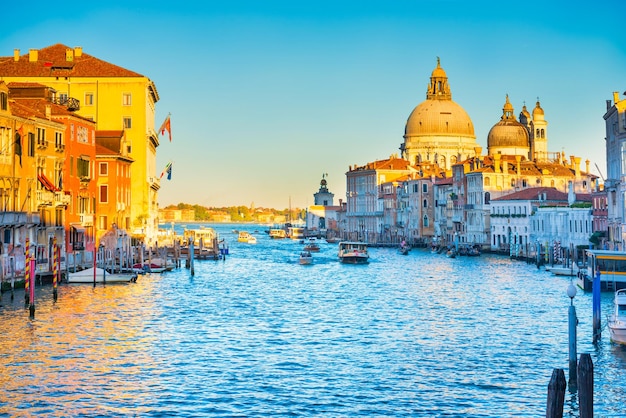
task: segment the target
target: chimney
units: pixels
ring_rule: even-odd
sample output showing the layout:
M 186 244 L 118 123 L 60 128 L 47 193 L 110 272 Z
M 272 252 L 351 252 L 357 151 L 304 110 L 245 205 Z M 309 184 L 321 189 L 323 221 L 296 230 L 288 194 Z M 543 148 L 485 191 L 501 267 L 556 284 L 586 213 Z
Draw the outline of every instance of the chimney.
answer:
M 82 57 L 82 47 L 80 46 L 78 46 L 74 48 L 74 56 L 78 58 L 78 57 Z
M 516 167 L 518 177 L 520 174 L 521 176 L 521 165 L 520 167 L 521 159 L 521 155 L 517 155 L 515 156 L 516 162 Z
M 46 117 L 47 119 L 51 119 L 51 107 L 50 105 L 46 105 L 45 107 L 45 111 Z
M 20 57 L 20 49 L 14 49 L 14 61 L 17 62 L 19 61 Z
M 502 160 L 502 170 L 504 174 L 508 174 L 508 162 L 506 160 Z
M 496 173 L 500 173 L 500 159 L 501 155 L 499 154 L 495 154 L 494 157 L 494 172 Z
M 588 159 L 585 161 L 586 165 L 586 173 L 589 173 L 590 168 L 589 164 L 590 166 L 590 162 Z
M 477 157 L 481 157 L 482 147 L 478 146 L 473 148 L 475 149 L 474 150 Z
M 572 160 L 574 164 L 574 166 L 575 174 L 576 178 L 580 178 L 580 167 L 581 157 L 576 157 L 572 156 Z
M 66 50 L 66 61 L 68 62 L 72 62 L 74 59 L 74 50 L 69 48 L 67 49 Z
M 29 62 L 37 62 L 38 60 L 38 50 L 36 49 L 30 49 L 29 52 Z

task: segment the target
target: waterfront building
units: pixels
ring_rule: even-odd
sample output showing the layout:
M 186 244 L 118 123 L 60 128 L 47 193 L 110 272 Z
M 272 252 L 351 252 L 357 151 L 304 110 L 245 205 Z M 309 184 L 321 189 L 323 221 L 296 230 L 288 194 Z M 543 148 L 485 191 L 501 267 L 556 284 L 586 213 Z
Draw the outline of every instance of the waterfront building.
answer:
M 97 131 L 95 136 L 96 142 L 95 148 L 97 172 L 97 200 L 98 204 L 96 216 L 97 224 L 97 242 L 100 242 L 100 238 L 111 229 L 128 231 L 131 227 L 131 166 L 134 161 L 129 155 L 128 151 L 129 143 L 123 129 L 114 131 Z
M 347 194 L 345 220 L 340 226 L 343 239 L 361 240 L 373 243 L 379 242 L 386 233 L 383 217 L 384 208 L 383 191 L 380 187 L 382 184 L 394 181 L 412 173 L 416 173 L 417 169 L 406 160 L 393 155 L 389 159 L 374 161 L 362 166 L 351 166 L 346 174 L 347 182 Z
M 618 92 L 614 92 L 612 101 L 606 100 L 606 111 L 604 115 L 606 134 L 606 153 L 607 177 L 604 186 L 607 192 L 608 206 L 607 224 L 609 249 L 624 251 L 626 247 L 626 208 L 625 204 L 626 194 L 626 182 L 622 179 L 626 178 L 625 150 L 626 146 L 626 98 L 620 99 Z
M 608 198 L 606 190 L 598 187 L 591 195 L 592 197 L 593 232 L 590 242 L 598 249 L 608 249 L 609 247 L 607 238 L 608 224 Z
M 95 137 L 95 122 L 74 113 L 78 106 L 76 101 L 58 97 L 55 89 L 36 83 L 10 82 L 9 86 L 11 99 L 15 109 L 19 107 L 25 116 L 35 120 L 46 120 L 62 123 L 63 132 L 54 131 L 45 127 L 37 129 L 36 147 L 28 152 L 35 160 L 37 167 L 37 176 L 42 195 L 49 195 L 52 199 L 52 203 L 43 202 L 39 210 L 42 223 L 39 229 L 45 229 L 52 225 L 60 227 L 59 245 L 63 244 L 62 253 L 81 263 L 87 261 L 87 254 L 91 257 L 96 245 L 97 229 L 94 218 L 96 208 Z M 52 233 L 44 231 L 38 241 L 43 241 L 45 247 L 51 248 L 46 242 Z M 46 166 L 53 165 L 53 172 L 47 172 Z
M 453 208 L 453 184 L 452 177 L 445 177 L 447 178 L 435 179 L 434 192 L 435 205 L 434 214 L 434 235 L 432 245 L 439 246 L 448 244 L 453 242 L 454 230 L 454 225 L 452 220 Z
M 588 245 L 592 231 L 591 194 L 587 193 L 574 194 L 572 183 L 569 193 L 560 191 L 553 187 L 533 187 L 521 190 L 492 200 L 490 205 L 491 251 L 510 252 L 517 256 L 527 256 L 532 246 L 538 242 L 544 245 L 547 241 L 551 246 L 554 241 L 559 241 L 563 249 L 571 246 Z
M 308 207 L 306 213 L 305 226 L 307 231 L 307 235 L 314 235 L 328 237 L 334 237 L 339 235 L 338 214 L 341 207 L 341 198 L 339 206 L 334 206 L 334 194 L 329 191 L 325 173 L 320 182 L 320 186 L 318 190 L 314 195 L 314 204 Z
M 7 82 L 34 82 L 50 87 L 56 91 L 60 103 L 72 102 L 76 104 L 76 113 L 95 122 L 97 130 L 124 130 L 129 144 L 128 154 L 134 161 L 131 167 L 131 190 L 132 200 L 130 205 L 132 237 L 143 239 L 149 244 L 155 239 L 158 229 L 158 193 L 160 182 L 156 172 L 156 151 L 159 144 L 159 137 L 154 127 L 155 107 L 159 97 L 155 84 L 146 76 L 110 63 L 83 52 L 82 47 L 71 48 L 61 44 L 56 44 L 42 49 L 30 49 L 27 54 L 20 54 L 20 49 L 15 49 L 13 56 L 0 57 L 0 77 Z
M 3 118 L 1 128 L 2 154 L 4 158 L 0 162 L 2 174 L 2 198 L 4 211 L 0 226 L 3 230 L 3 246 L 8 246 L 3 253 L 3 277 L 7 272 L 12 277 L 20 274 L 23 267 L 26 238 L 37 260 L 36 274 L 43 275 L 52 274 L 52 244 L 55 238 L 59 246 L 64 247 L 66 211 L 71 199 L 63 190 L 63 179 L 66 141 L 70 122 L 91 123 L 75 117 L 67 107 L 59 105 L 43 97 L 47 91 L 44 86 L 34 84 L 18 85 L 0 82 L 1 110 Z M 41 93 L 42 97 L 29 93 L 33 89 Z

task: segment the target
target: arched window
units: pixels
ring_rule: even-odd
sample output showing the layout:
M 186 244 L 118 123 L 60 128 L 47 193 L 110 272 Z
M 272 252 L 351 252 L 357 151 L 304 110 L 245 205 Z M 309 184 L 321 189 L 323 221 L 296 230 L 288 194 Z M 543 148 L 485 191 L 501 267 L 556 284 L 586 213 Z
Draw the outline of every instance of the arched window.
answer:
M 544 138 L 545 136 L 545 130 L 543 129 L 541 129 L 541 138 Z
M 427 199 L 423 199 L 423 208 L 427 208 L 428 206 L 428 201 Z
M 485 177 L 484 180 L 484 186 L 490 186 L 490 177 Z
M 539 138 L 540 136 L 540 130 L 538 127 L 536 130 L 536 137 Z
M 424 227 L 428 227 L 429 225 L 429 220 L 427 215 L 424 215 L 423 220 L 423 225 Z
M 486 192 L 484 196 L 484 204 L 489 204 L 490 202 L 490 193 L 488 192 Z

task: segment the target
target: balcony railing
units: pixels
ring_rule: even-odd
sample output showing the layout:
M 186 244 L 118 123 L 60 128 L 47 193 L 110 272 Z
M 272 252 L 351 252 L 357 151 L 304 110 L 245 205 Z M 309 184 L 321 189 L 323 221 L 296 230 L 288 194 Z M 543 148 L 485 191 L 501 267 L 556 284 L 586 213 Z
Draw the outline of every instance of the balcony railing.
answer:
M 56 206 L 68 206 L 71 200 L 71 196 L 70 195 L 66 195 L 65 192 L 59 191 L 61 192 L 55 192 L 54 195 L 54 202 Z
M 36 193 L 37 205 L 42 206 L 44 206 L 53 205 L 54 195 L 52 192 L 45 190 L 37 190 Z

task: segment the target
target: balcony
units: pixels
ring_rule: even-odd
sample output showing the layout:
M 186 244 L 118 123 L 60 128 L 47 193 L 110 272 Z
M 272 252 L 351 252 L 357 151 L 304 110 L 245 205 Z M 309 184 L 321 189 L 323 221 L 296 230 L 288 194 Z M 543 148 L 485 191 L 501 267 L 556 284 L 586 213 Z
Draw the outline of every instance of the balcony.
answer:
M 57 97 L 50 100 L 51 102 L 59 105 L 64 106 L 70 111 L 76 111 L 80 110 L 80 101 L 77 99 L 70 97 Z
M 37 190 L 36 193 L 36 197 L 37 205 L 40 206 L 49 206 L 53 204 L 54 198 L 54 193 L 47 190 Z
M 80 178 L 79 176 L 80 188 L 82 188 L 83 189 L 88 187 L 91 180 L 91 178 L 86 176 L 81 176 Z
M 54 193 L 54 202 L 55 206 L 68 206 L 71 200 L 71 196 L 66 194 L 65 193 L 65 192 L 60 191 Z
M 89 215 L 85 214 L 81 214 L 80 217 L 80 221 L 82 225 L 87 226 L 93 226 L 94 216 L 90 214 Z

